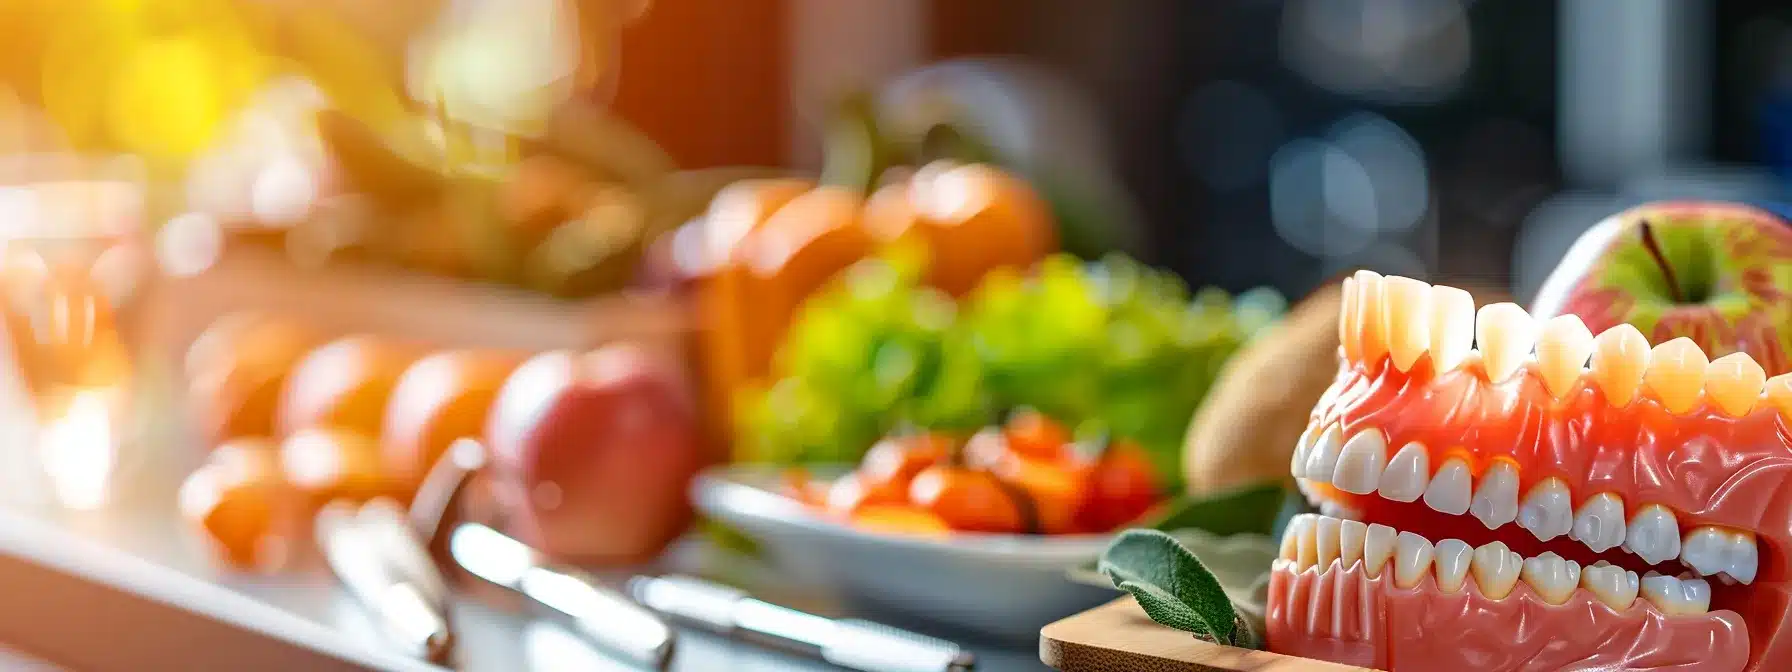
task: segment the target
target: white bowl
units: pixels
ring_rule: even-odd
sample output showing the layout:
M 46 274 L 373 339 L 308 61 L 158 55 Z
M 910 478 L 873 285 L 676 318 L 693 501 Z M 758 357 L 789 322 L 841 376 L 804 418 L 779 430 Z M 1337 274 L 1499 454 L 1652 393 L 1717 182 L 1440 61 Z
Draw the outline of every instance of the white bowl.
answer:
M 1121 593 L 1109 587 L 1071 581 L 1069 571 L 1098 557 L 1113 535 L 1036 536 L 957 533 L 941 538 L 872 533 L 829 520 L 781 491 L 781 468 L 754 465 L 730 465 L 709 469 L 696 479 L 692 493 L 696 509 L 753 537 L 779 569 L 832 590 L 860 609 L 897 613 L 1007 641 L 1032 641 L 1044 625 L 1115 598 Z

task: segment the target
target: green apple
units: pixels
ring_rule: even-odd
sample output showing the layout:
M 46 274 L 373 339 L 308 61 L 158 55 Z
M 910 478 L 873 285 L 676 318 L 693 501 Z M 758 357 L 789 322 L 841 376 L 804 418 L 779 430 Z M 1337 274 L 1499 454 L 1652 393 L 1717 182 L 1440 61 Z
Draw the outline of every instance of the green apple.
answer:
M 1787 355 L 1792 349 L 1792 225 L 1765 211 L 1740 204 L 1708 202 L 1660 202 L 1636 207 L 1597 223 L 1577 241 L 1540 289 L 1531 313 L 1540 320 L 1561 314 L 1576 314 L 1594 334 L 1624 322 L 1635 326 L 1655 345 L 1682 336 L 1692 339 L 1712 358 L 1740 351 L 1750 354 L 1771 376 L 1792 371 Z

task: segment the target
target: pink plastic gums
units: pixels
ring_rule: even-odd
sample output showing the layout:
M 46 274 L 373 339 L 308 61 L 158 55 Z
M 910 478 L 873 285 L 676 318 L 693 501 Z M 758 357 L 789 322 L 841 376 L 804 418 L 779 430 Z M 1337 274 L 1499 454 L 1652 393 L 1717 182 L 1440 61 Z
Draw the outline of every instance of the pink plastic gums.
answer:
M 1429 575 L 1409 590 L 1393 586 L 1391 564 L 1376 578 L 1368 578 L 1360 562 L 1346 569 L 1335 564 L 1322 574 L 1316 567 L 1297 573 L 1288 561 L 1279 561 L 1272 573 L 1267 616 L 1268 636 L 1277 652 L 1381 669 L 1404 670 L 1453 670 L 1468 664 L 1474 670 L 1660 670 L 1730 672 L 1744 669 L 1749 659 L 1749 638 L 1739 614 L 1718 610 L 1696 617 L 1669 617 L 1640 605 L 1621 614 L 1580 592 L 1560 606 L 1545 604 L 1522 582 L 1503 600 L 1483 598 L 1471 578 L 1459 592 L 1444 595 Z

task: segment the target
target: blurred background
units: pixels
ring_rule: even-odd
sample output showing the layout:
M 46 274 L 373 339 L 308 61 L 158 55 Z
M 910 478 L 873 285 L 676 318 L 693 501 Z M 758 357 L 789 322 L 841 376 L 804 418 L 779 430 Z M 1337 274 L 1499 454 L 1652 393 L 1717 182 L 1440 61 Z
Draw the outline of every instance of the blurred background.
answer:
M 1530 300 L 1576 237 L 1602 218 L 1645 200 L 1700 198 L 1779 206 L 1792 196 L 1792 8 L 1738 0 L 1136 0 L 1096 3 L 1067 0 L 0 0 L 0 310 L 12 348 L 3 373 L 0 493 L 19 510 L 277 603 L 235 572 L 301 566 L 313 516 L 327 501 L 412 500 L 454 441 L 477 438 L 497 460 L 488 495 L 518 537 L 551 556 L 591 567 L 649 564 L 698 518 L 800 546 L 703 487 L 726 481 L 781 493 L 829 519 L 884 533 L 1106 533 L 1172 504 L 1199 479 L 1182 443 L 1228 360 L 1327 281 L 1363 268 Z M 976 474 L 997 473 L 1017 444 L 1039 440 L 1053 470 L 997 478 L 1032 498 L 1013 515 L 992 499 L 958 512 L 910 487 L 923 468 L 955 468 L 991 432 L 1006 438 Z M 839 575 L 820 582 L 940 616 L 950 637 L 991 630 L 992 615 Z M 888 442 L 903 456 L 889 483 L 838 470 Z M 1014 603 L 1023 640 L 1085 595 L 1052 605 Z M 1050 530 L 1051 498 L 1063 495 L 1070 522 Z M 703 523 L 709 545 L 752 547 Z M 1196 527 L 1268 533 L 1252 520 Z M 728 462 L 771 466 L 759 472 L 716 471 Z M 1059 448 L 1099 444 L 1096 458 Z

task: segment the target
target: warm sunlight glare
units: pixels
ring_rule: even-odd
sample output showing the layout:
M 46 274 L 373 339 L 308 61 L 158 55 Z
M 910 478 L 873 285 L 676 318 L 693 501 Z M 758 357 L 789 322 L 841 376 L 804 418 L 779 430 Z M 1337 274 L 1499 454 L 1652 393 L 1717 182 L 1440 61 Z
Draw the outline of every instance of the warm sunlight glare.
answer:
M 43 465 L 53 491 L 63 505 L 73 509 L 88 510 L 102 506 L 106 501 L 115 460 L 110 421 L 110 411 L 106 393 L 100 390 L 85 390 L 75 395 L 63 416 L 44 424 L 39 442 Z

